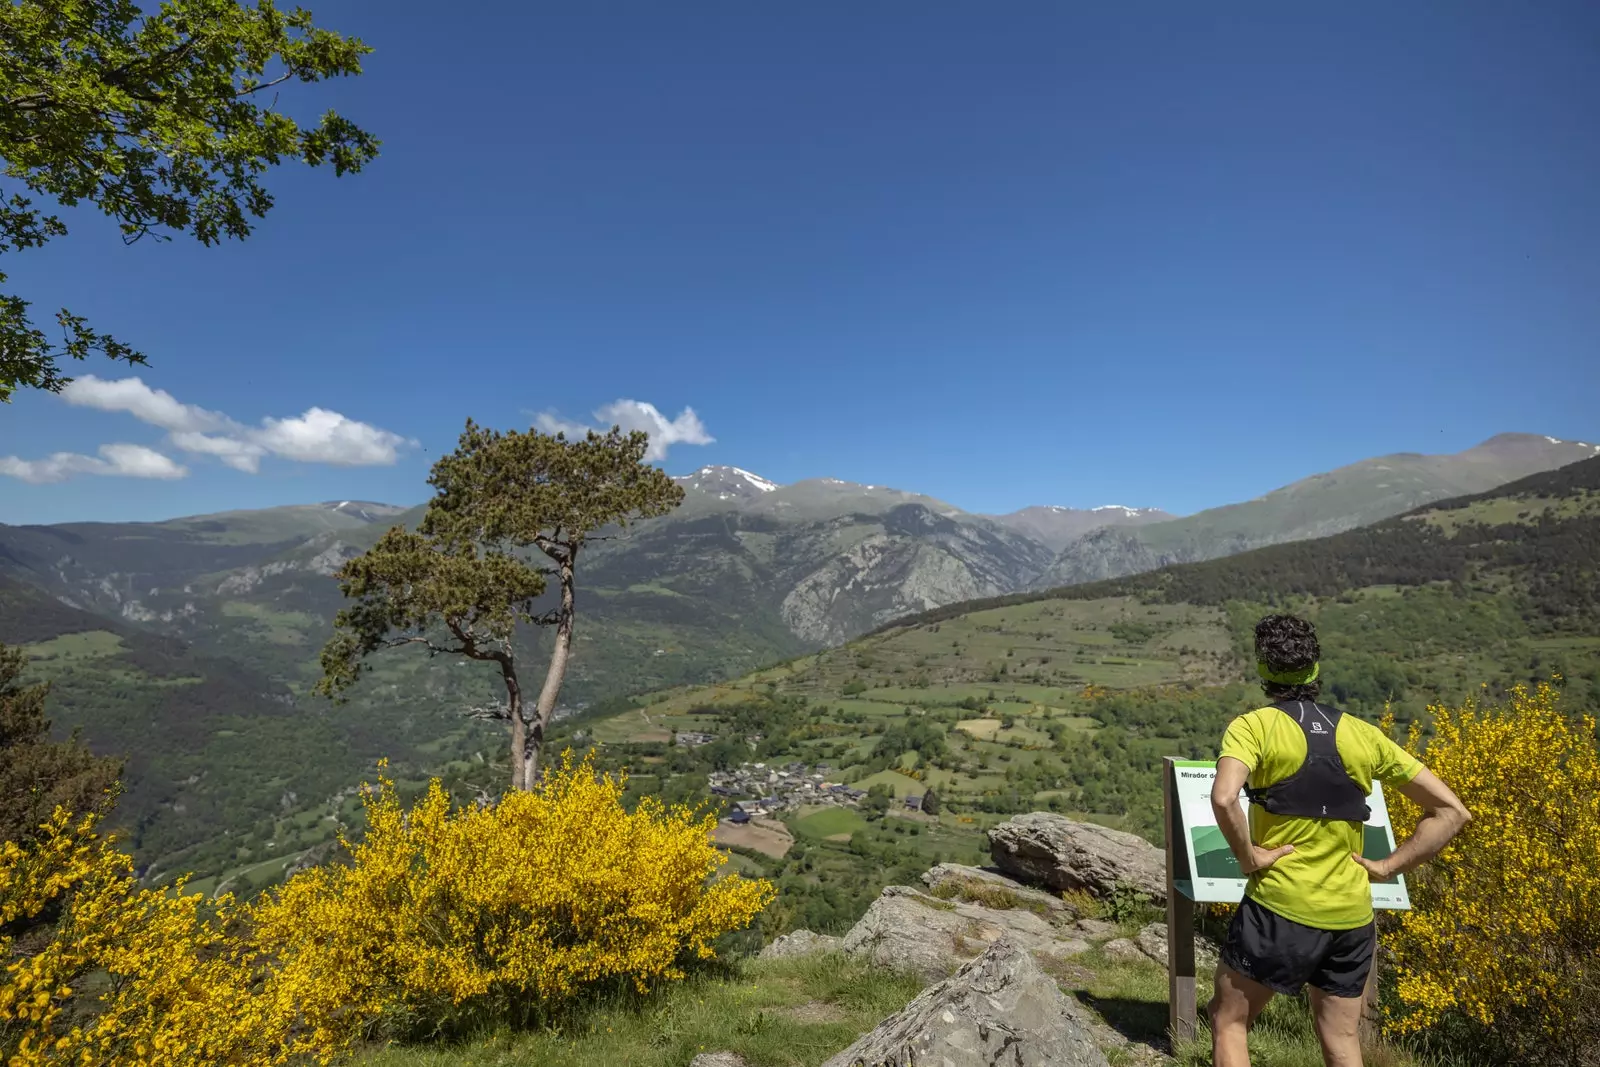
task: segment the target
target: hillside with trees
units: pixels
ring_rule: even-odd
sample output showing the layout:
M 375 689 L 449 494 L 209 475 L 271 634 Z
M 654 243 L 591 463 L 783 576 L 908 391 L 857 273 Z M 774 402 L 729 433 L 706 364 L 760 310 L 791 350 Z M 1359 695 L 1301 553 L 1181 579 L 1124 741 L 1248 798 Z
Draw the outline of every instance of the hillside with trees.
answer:
M 1372 721 L 1391 711 L 1401 727 L 1426 719 L 1426 707 L 1556 676 L 1573 711 L 1600 711 L 1600 629 L 1595 612 L 1600 564 L 1600 458 L 1518 481 L 1498 491 L 1452 499 L 1360 530 L 1110 582 L 939 608 L 839 648 L 787 662 L 730 683 L 655 692 L 574 719 L 557 736 L 641 777 L 640 791 L 704 797 L 712 775 L 746 763 L 823 769 L 828 780 L 895 799 L 885 808 L 859 801 L 860 821 L 841 840 L 805 832 L 823 808 L 802 796 L 777 814 L 794 830 L 795 846 L 781 859 L 741 853 L 741 864 L 777 879 L 798 924 L 830 930 L 850 921 L 902 863 L 973 853 L 982 828 L 1014 812 L 1049 809 L 1160 839 L 1158 771 L 1162 757 L 1213 758 L 1225 723 L 1260 699 L 1247 656 L 1254 621 L 1274 609 L 1303 613 L 1320 627 L 1327 700 Z M 939 797 L 938 814 L 908 810 L 903 801 L 932 791 Z M 703 744 L 673 743 L 684 734 L 711 738 Z

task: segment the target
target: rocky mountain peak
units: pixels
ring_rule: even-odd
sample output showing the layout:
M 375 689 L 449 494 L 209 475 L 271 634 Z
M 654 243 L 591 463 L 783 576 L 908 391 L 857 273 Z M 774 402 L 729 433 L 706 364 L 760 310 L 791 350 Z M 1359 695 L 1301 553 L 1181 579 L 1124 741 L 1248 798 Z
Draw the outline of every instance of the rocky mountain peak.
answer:
M 688 475 L 673 478 L 687 489 L 708 494 L 717 500 L 756 499 L 779 488 L 778 484 L 741 468 L 724 465 L 709 465 L 701 468 Z
M 1563 462 L 1570 462 L 1589 454 L 1600 454 L 1600 445 L 1574 440 L 1567 440 L 1548 435 L 1508 432 L 1498 434 L 1469 449 L 1464 455 L 1470 455 L 1474 453 L 1503 454 L 1522 452 L 1554 452 L 1562 454 Z
M 1107 526 L 1138 525 L 1170 519 L 1172 515 L 1158 508 L 1110 504 L 1089 508 L 1075 508 L 1057 505 L 1041 505 L 1028 507 L 1008 514 L 989 516 L 994 522 L 1046 544 L 1052 551 L 1059 552 L 1068 544 L 1096 529 Z
M 406 509 L 402 507 L 371 501 L 344 500 L 325 502 L 318 506 L 325 510 L 338 513 L 370 523 L 377 522 L 390 518 Z
M 1160 509 L 1152 508 L 1129 507 L 1125 505 L 1115 504 L 1105 504 L 1088 509 L 1093 512 L 1119 512 L 1128 516 L 1140 516 L 1158 512 Z

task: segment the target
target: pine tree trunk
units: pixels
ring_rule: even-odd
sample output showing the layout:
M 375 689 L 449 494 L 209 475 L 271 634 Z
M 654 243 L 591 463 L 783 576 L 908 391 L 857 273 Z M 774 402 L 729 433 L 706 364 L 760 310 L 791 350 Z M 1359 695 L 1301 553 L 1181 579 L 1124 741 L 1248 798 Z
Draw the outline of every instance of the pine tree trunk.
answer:
M 524 758 L 527 728 L 524 718 L 520 687 L 512 665 L 503 661 L 501 665 L 508 696 L 508 708 L 511 736 L 510 740 L 511 790 L 529 789 L 531 783 L 527 778 L 524 768 Z
M 557 701 L 568 663 L 574 622 L 574 560 L 570 555 L 560 566 L 558 571 L 561 584 L 561 605 L 550 663 L 536 706 L 526 743 L 524 761 L 524 781 L 529 789 L 535 781 L 545 732 Z

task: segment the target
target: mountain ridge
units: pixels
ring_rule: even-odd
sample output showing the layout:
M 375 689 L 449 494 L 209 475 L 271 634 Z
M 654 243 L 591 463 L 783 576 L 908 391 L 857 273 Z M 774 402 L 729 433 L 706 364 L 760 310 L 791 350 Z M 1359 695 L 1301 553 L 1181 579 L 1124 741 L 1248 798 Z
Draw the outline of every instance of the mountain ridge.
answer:
M 226 531 L 164 526 L 164 536 L 111 524 L 89 529 L 0 527 L 0 591 L 24 589 L 27 601 L 6 596 L 0 635 L 28 647 L 40 676 L 58 678 L 62 727 L 81 726 L 96 751 L 135 750 L 126 810 L 143 855 L 212 870 L 255 861 L 319 841 L 308 802 L 324 803 L 370 760 L 386 752 L 414 774 L 426 760 L 480 760 L 500 745 L 458 712 L 494 698 L 491 677 L 424 656 L 388 655 L 342 711 L 308 696 L 320 648 L 342 599 L 329 575 L 387 523 L 369 522 L 296 540 L 243 543 Z M 579 591 L 579 621 L 564 709 L 603 706 L 621 695 L 733 679 L 852 637 L 1049 595 L 1025 591 L 1029 575 L 1050 565 L 1048 548 L 982 517 L 944 514 L 922 503 L 880 498 L 861 510 L 798 522 L 767 509 L 716 509 L 632 528 L 621 539 L 592 545 Z M 1206 599 L 1249 590 L 1253 573 L 1270 563 L 1286 588 L 1325 580 L 1297 541 L 1244 557 L 1238 577 L 1221 560 L 1204 573 L 1222 574 Z M 1075 639 L 1093 680 L 1154 678 L 1140 655 L 1095 653 L 1093 633 Z M 1174 680 L 1217 677 L 1215 634 L 1201 657 L 1182 651 L 1202 644 L 1173 630 Z M 1080 599 L 1156 591 L 1175 581 L 1171 567 L 1105 586 L 1072 586 L 1062 594 Z M 1012 662 L 998 644 L 983 669 L 999 679 L 1067 669 L 1037 656 Z M 181 752 L 167 753 L 163 716 L 185 723 L 184 750 L 229 774 L 193 780 L 197 765 Z M 248 815 L 259 828 L 250 844 L 206 838 L 207 819 L 230 825 Z M 1600 461 L 1588 460 L 1534 477 L 1547 486 L 1600 472 Z M 1150 621 L 1130 607 L 1094 625 L 1126 625 L 1130 650 Z M 536 671 L 546 634 L 533 629 L 518 639 L 527 662 Z M 1348 533 L 1379 558 L 1390 526 Z M 949 638 L 927 639 L 929 664 L 948 654 Z M 1524 532 L 1528 550 L 1547 551 L 1542 526 Z M 828 654 L 846 682 L 856 660 Z M 169 654 L 140 653 L 146 640 L 168 642 Z M 900 686 L 914 685 L 920 668 L 908 659 Z M 1552 528 L 1568 537 L 1592 527 L 1567 522 Z M 282 529 L 252 519 L 252 537 Z M 1567 604 L 1559 590 L 1540 590 L 1546 602 Z M 295 769 L 262 774 L 261 761 Z M 94 610 L 68 609 L 67 598 Z
M 1441 498 L 1491 486 L 1571 458 L 1600 453 L 1600 447 L 1528 434 L 1498 434 L 1465 451 L 1438 456 L 1398 452 L 1311 476 L 1256 498 L 1176 518 L 1158 509 L 1106 504 L 1088 510 L 1041 505 L 1002 515 L 973 514 L 923 494 L 823 477 L 782 485 L 740 467 L 711 465 L 677 479 L 688 495 L 679 510 L 590 546 L 579 587 L 589 605 L 628 629 L 624 610 L 671 625 L 730 626 L 767 635 L 749 655 L 835 644 L 904 615 L 954 602 L 1116 577 L 1352 528 Z M 425 509 L 361 501 L 330 502 L 185 517 L 157 523 L 0 527 L 0 571 L 38 585 L 70 604 L 201 640 L 215 639 L 222 654 L 259 635 L 241 602 L 304 620 L 302 644 L 315 646 L 339 600 L 327 576 L 394 524 L 415 525 Z M 658 658 L 659 636 L 641 634 L 626 655 L 633 662 Z
M 1600 454 L 1600 445 L 1563 440 L 1544 435 L 1501 433 L 1457 454 L 1396 453 L 1372 458 L 1307 477 L 1247 501 L 1219 506 L 1167 521 L 1140 524 L 1137 529 L 1101 527 L 1066 545 L 1054 563 L 1033 582 L 1034 588 L 1049 588 L 1139 573 L 1175 563 L 1200 562 L 1264 546 L 1332 534 L 1371 523 L 1440 499 L 1491 489 L 1541 470 L 1548 470 Z

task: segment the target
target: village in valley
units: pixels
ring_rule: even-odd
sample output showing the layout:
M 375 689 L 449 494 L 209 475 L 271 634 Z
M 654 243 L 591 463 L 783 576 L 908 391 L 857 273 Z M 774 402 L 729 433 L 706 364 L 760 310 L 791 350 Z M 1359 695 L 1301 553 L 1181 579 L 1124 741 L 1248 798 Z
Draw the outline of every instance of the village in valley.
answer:
M 827 763 L 810 767 L 800 762 L 790 762 L 780 766 L 758 762 L 743 764 L 736 769 L 712 772 L 709 776 L 709 792 L 732 801 L 724 820 L 736 824 L 748 823 L 752 817 L 771 816 L 793 811 L 804 805 L 836 805 L 859 806 L 869 793 L 842 783 L 827 781 L 831 768 Z M 907 796 L 901 801 L 906 809 L 915 811 L 921 808 L 921 796 Z M 685 743 L 680 733 L 679 744 Z

